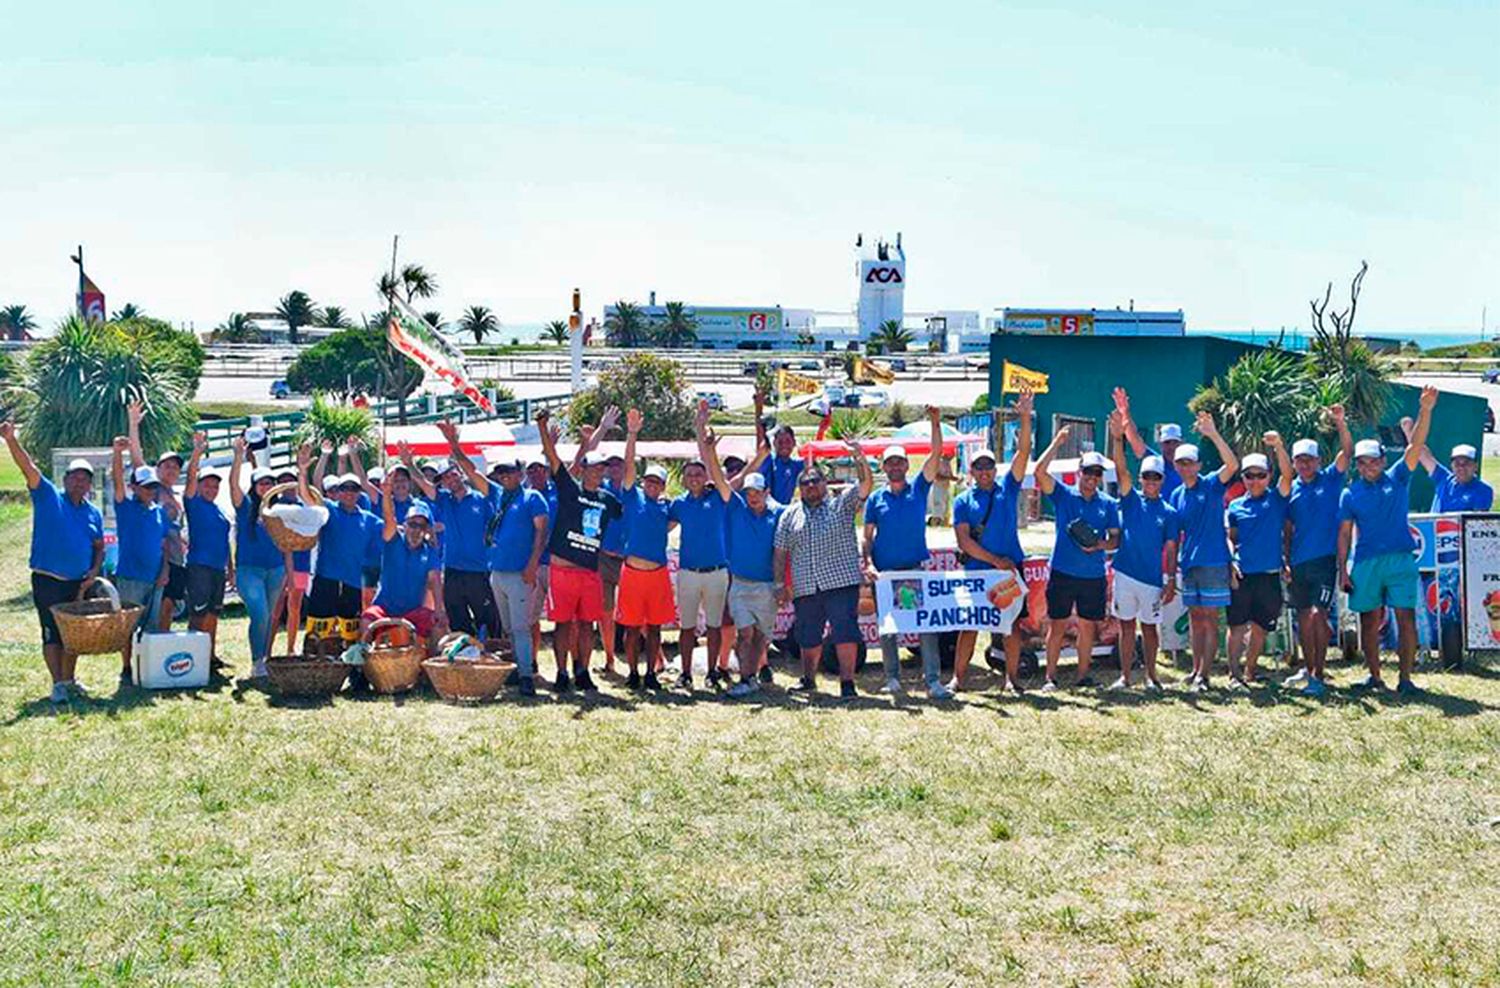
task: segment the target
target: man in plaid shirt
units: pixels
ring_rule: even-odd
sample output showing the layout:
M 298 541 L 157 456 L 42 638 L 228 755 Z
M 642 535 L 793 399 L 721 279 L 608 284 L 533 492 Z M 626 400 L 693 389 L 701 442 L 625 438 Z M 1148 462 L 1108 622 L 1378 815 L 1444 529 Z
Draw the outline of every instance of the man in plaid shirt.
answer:
M 860 480 L 833 501 L 828 500 L 827 478 L 817 465 L 809 465 L 797 478 L 801 499 L 787 508 L 778 523 L 774 544 L 774 569 L 779 602 L 792 601 L 796 613 L 792 633 L 801 651 L 803 674 L 797 691 L 816 692 L 815 672 L 822 652 L 825 624 L 837 651 L 842 697 L 846 699 L 856 696 L 854 676 L 860 632 L 857 619 L 860 586 L 863 581 L 854 517 L 873 489 L 872 471 L 856 440 L 848 443 Z M 784 582 L 788 560 L 791 566 L 792 586 Z

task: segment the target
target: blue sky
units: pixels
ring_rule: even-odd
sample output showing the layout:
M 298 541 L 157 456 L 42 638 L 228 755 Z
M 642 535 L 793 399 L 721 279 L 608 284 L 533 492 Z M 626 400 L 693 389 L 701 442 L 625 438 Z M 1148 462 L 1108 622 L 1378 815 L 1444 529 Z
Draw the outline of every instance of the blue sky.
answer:
M 375 307 L 372 285 L 399 231 L 403 256 L 437 271 L 444 314 L 481 302 L 512 323 L 559 318 L 576 283 L 590 313 L 618 297 L 846 309 L 854 298 L 853 236 L 903 231 L 908 251 L 907 309 L 1066 305 L 1185 309 L 1191 327 L 1306 326 L 1307 298 L 1370 260 L 1360 319 L 1366 329 L 1468 330 L 1500 314 L 1500 3 L 1230 4 L 787 3 L 719 4 L 267 2 L 255 6 L 184 2 L 39 4 L 0 0 L 7 36 L 0 100 L 0 303 L 24 302 L 50 322 L 68 309 L 75 282 L 66 254 L 81 240 L 112 307 L 133 300 L 155 314 L 208 328 L 232 311 L 266 309 L 292 287 L 355 312 Z

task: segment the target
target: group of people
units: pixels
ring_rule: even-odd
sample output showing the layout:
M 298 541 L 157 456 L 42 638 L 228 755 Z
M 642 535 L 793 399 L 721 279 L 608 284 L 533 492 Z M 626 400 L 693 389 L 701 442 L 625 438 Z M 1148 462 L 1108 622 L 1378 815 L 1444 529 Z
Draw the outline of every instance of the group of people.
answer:
M 790 635 L 802 662 L 796 690 L 813 691 L 825 646 L 833 646 L 843 698 L 855 695 L 861 589 L 887 571 L 919 569 L 928 561 L 929 493 L 951 481 L 938 409 L 929 407 L 930 454 L 915 474 L 900 444 L 882 450 L 880 488 L 858 442 L 848 443 L 856 479 L 835 497 L 823 466 L 796 456 L 796 435 L 786 426 L 768 436 L 758 401 L 755 457 L 721 457 L 705 403 L 694 414 L 697 457 L 684 464 L 681 495 L 668 497 L 666 468 L 637 459 L 642 413 L 623 414 L 624 452 L 607 456 L 597 447 L 623 423 L 619 409 L 608 408 L 565 463 L 557 425 L 538 415 L 541 455 L 488 462 L 464 452 L 456 424 L 440 423 L 450 456 L 419 465 L 404 443 L 389 466 L 365 470 L 359 444 L 350 442 L 342 472 L 328 472 L 335 446 L 326 442 L 314 467 L 310 445 L 297 450 L 296 470 L 257 466 L 244 438 L 236 439 L 227 478 L 204 461 L 207 443 L 199 433 L 187 458 L 169 450 L 149 462 L 140 444 L 141 407 L 129 407 L 129 434 L 115 439 L 111 464 L 118 537 L 115 583 L 122 602 L 143 607 L 142 626 L 166 631 L 184 602 L 190 628 L 215 637 L 226 584 L 233 583 L 248 609 L 252 676 L 260 676 L 283 618 L 291 652 L 306 610 L 305 635 L 343 649 L 380 618 L 401 617 L 429 642 L 448 630 L 510 641 L 521 695 L 535 695 L 542 617 L 554 623 L 555 692 L 596 689 L 590 670 L 597 628 L 611 673 L 620 634 L 630 689 L 661 689 L 664 626 L 679 626 L 680 687 L 691 691 L 700 624 L 706 631 L 709 685 L 745 697 L 773 679 L 767 658 L 781 606 L 794 609 Z M 1148 447 L 1131 415 L 1128 394 L 1114 390 L 1108 453 L 1083 452 L 1074 485 L 1058 482 L 1050 468 L 1069 437 L 1064 427 L 1032 464 L 1033 395 L 1024 391 L 1016 402 L 1018 446 L 1004 470 L 989 450 L 969 457 L 970 485 L 953 503 L 953 532 L 966 570 L 1008 570 L 1021 582 L 1020 497 L 1028 468 L 1057 521 L 1046 590 L 1047 629 L 1044 692 L 1058 689 L 1058 662 L 1070 622 L 1076 627 L 1077 686 L 1091 686 L 1092 648 L 1107 612 L 1121 622 L 1119 688 L 1129 688 L 1138 630 L 1148 691 L 1162 688 L 1156 669 L 1162 606 L 1179 593 L 1191 616 L 1192 691 L 1208 689 L 1216 658 L 1220 612 L 1227 611 L 1229 682 L 1239 688 L 1254 681 L 1261 651 L 1282 610 L 1283 582 L 1295 609 L 1305 667 L 1293 678 L 1312 696 L 1324 693 L 1330 607 L 1341 584 L 1361 619 L 1368 688 L 1382 686 L 1378 634 L 1384 607 L 1394 607 L 1399 631 L 1399 691 L 1412 692 L 1417 577 L 1407 522 L 1408 478 L 1423 463 L 1438 484 L 1435 510 L 1487 510 L 1493 493 L 1476 475 L 1473 447 L 1455 447 L 1449 469 L 1438 465 L 1424 446 L 1437 393 L 1426 388 L 1402 458 L 1388 467 L 1378 440 L 1354 443 L 1339 405 L 1326 410 L 1341 447 L 1327 465 L 1317 440 L 1264 435 L 1267 452 L 1235 453 L 1203 413 L 1195 430 L 1217 450 L 1220 466 L 1208 473 L 1176 424 L 1159 428 L 1160 452 Z M 32 584 L 55 701 L 79 690 L 49 607 L 76 597 L 98 577 L 105 558 L 102 517 L 89 498 L 94 468 L 84 459 L 69 464 L 60 490 L 40 473 L 6 422 L 0 432 L 25 476 L 33 501 Z M 277 501 L 313 504 L 320 489 L 327 507 L 314 550 L 283 551 L 265 526 L 274 487 Z M 938 634 L 918 635 L 923 684 L 932 699 L 948 699 L 964 687 L 979 632 L 959 633 L 952 676 L 942 680 Z M 1002 610 L 996 634 L 1007 690 L 1020 692 L 1022 592 Z M 898 637 L 880 637 L 886 692 L 902 691 Z M 672 529 L 680 532 L 675 582 L 667 564 Z M 227 479 L 231 512 L 219 506 L 219 486 Z M 1111 461 L 1118 493 L 1104 488 Z M 1245 492 L 1227 497 L 1237 475 Z

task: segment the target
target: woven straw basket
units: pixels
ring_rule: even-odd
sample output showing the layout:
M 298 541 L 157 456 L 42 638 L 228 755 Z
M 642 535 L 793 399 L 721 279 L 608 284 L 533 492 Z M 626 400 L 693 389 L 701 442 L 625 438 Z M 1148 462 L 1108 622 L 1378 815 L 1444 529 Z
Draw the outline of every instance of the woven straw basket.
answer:
M 479 661 L 450 661 L 441 657 L 427 659 L 422 666 L 434 688 L 443 699 L 457 703 L 478 703 L 493 699 L 499 692 L 514 667 L 514 663 L 497 661 L 491 654 L 485 653 Z M 475 643 L 471 636 L 455 633 L 443 638 L 439 646 L 440 653 L 456 642 Z
M 263 511 L 260 515 L 268 534 L 279 549 L 286 552 L 294 552 L 312 550 L 318 543 L 319 535 L 303 535 L 292 530 L 280 519 Z M 262 500 L 263 505 L 276 503 L 276 499 L 285 493 L 297 491 L 299 485 L 295 483 L 283 483 L 271 488 Z M 309 487 L 309 493 L 312 497 L 315 505 L 324 505 L 324 496 L 315 488 Z
M 348 677 L 351 668 L 336 657 L 328 658 L 318 638 L 304 639 L 309 650 L 302 655 L 269 656 L 266 663 L 267 674 L 272 687 L 283 696 L 308 697 L 327 697 L 339 692 Z
M 59 630 L 65 651 L 78 655 L 108 654 L 122 651 L 130 640 L 144 610 L 140 605 L 116 606 L 113 600 L 103 598 L 83 599 L 80 593 L 80 600 L 54 605 L 50 609 Z M 96 580 L 94 587 L 102 589 L 103 580 Z
M 367 633 L 367 647 L 363 669 L 371 688 L 378 693 L 391 694 L 409 691 L 417 685 L 422 673 L 422 664 L 427 655 L 426 643 L 418 638 L 411 623 L 399 618 L 386 618 L 372 623 Z

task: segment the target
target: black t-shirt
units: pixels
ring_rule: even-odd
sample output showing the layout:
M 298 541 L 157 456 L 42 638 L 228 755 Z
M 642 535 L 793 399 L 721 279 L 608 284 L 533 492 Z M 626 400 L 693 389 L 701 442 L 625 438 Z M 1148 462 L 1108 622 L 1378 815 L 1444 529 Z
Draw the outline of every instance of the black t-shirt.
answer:
M 552 554 L 585 569 L 597 570 L 598 554 L 603 535 L 610 522 L 621 517 L 622 507 L 619 499 L 602 487 L 592 492 L 583 490 L 566 467 L 562 466 L 553 472 L 557 495 L 556 519 L 549 538 L 549 549 Z

